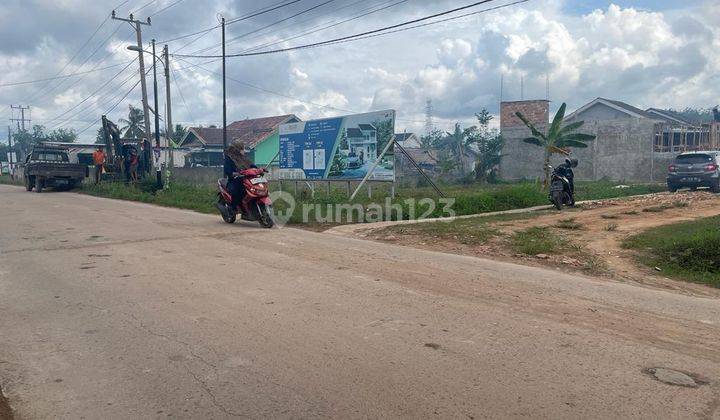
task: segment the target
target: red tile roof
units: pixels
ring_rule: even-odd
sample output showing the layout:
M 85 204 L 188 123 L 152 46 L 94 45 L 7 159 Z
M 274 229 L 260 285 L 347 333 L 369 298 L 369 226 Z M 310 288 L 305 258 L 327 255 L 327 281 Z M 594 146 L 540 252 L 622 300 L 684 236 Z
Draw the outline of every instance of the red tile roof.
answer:
M 279 125 L 291 121 L 300 121 L 295 115 L 289 114 L 286 115 L 237 121 L 228 125 L 227 130 L 228 143 L 238 140 L 244 141 L 246 148 L 251 149 L 271 135 L 278 129 Z M 183 146 L 195 147 L 208 146 L 221 146 L 223 142 L 222 128 L 214 128 L 190 127 L 188 134 L 193 133 L 200 141 L 191 141 L 187 143 L 183 142 Z

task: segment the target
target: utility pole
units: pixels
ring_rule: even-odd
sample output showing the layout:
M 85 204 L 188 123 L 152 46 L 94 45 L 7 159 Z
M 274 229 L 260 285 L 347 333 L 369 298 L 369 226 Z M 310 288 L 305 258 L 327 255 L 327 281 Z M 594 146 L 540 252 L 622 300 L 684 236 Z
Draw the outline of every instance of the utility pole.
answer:
M 29 106 L 16 105 L 18 106 L 11 105 L 11 109 L 14 110 L 19 110 L 21 114 L 21 118 L 20 119 L 14 118 L 9 119 L 18 123 L 18 131 L 21 130 L 25 131 L 26 127 L 25 124 L 26 120 L 30 124 L 31 120 L 25 118 L 25 111 L 27 110 L 31 110 Z
M 158 91 L 157 76 L 156 68 L 157 60 L 155 45 L 155 39 L 151 39 L 152 48 L 153 62 L 154 102 L 154 117 L 155 139 L 155 146 L 159 148 L 160 146 L 159 119 Z
M 166 119 L 167 123 L 168 149 L 170 161 L 170 170 L 174 169 L 174 149 L 172 146 L 173 131 L 171 105 L 170 82 L 170 66 L 168 49 L 168 45 L 165 43 L 163 51 L 164 61 L 165 67 L 164 67 L 166 86 L 166 103 L 167 115 Z
M 151 162 L 150 139 L 151 131 L 150 133 L 149 111 L 147 91 L 143 53 L 142 30 L 142 25 L 151 26 L 151 20 L 149 16 L 146 22 L 136 20 L 132 14 L 129 15 L 129 19 L 116 17 L 115 11 L 113 10 L 111 15 L 112 19 L 127 22 L 136 30 L 137 45 L 140 50 L 138 52 L 138 56 L 140 71 L 140 76 L 142 95 L 145 131 L 145 162 Z
M 227 152 L 227 117 L 226 94 L 226 60 L 225 25 L 225 19 L 223 16 L 221 19 L 222 31 L 222 73 L 223 79 L 222 83 L 223 99 L 223 153 Z
M 158 94 L 157 71 L 156 73 L 157 58 L 155 45 L 156 43 L 155 39 L 151 40 L 152 45 L 153 65 L 154 97 L 154 117 L 155 139 L 155 150 L 153 150 L 153 156 L 157 159 L 156 164 L 156 185 L 158 188 L 162 188 L 162 179 L 160 159 L 160 155 L 161 151 L 160 146 L 160 138 Z
M 21 132 L 26 130 L 26 121 L 28 124 L 32 121 L 30 118 L 26 119 L 25 115 L 25 111 L 30 110 L 30 106 L 16 105 L 18 106 L 11 105 L 11 113 L 15 110 L 19 110 L 22 118 L 14 118 L 14 116 L 10 118 L 11 123 L 13 121 L 17 123 L 17 133 Z M 25 151 L 23 145 L 20 145 L 20 150 L 18 150 L 18 159 L 24 159 Z M 17 141 L 15 146 L 18 146 Z
M 9 152 L 7 157 L 8 157 L 9 168 L 10 172 L 11 179 L 15 180 L 14 179 L 14 175 L 15 171 L 14 172 L 13 157 L 12 142 L 11 127 L 12 126 L 8 125 L 8 148 Z

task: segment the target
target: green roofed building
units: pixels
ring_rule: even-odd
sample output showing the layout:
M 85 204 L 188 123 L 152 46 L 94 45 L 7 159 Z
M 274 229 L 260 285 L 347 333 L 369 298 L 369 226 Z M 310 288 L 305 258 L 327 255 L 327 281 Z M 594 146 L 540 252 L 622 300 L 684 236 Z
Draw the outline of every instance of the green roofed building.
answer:
M 301 121 L 293 114 L 236 121 L 228 125 L 227 130 L 228 145 L 234 141 L 242 141 L 257 166 L 268 166 L 274 158 L 276 160 L 269 166 L 278 166 L 277 158 L 279 151 L 279 126 L 283 124 Z M 186 161 L 186 166 L 222 166 L 223 128 L 214 127 L 190 127 L 179 147 L 187 148 L 191 150 L 189 161 Z

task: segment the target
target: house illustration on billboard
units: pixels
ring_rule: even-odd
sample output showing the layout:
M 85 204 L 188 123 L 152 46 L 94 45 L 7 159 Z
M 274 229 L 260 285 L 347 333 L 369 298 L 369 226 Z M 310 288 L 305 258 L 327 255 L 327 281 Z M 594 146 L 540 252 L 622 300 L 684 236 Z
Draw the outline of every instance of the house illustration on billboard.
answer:
M 351 127 L 346 129 L 346 135 L 350 156 L 357 157 L 361 164 L 365 162 L 374 162 L 377 158 L 377 129 L 371 124 L 358 124 L 357 128 Z

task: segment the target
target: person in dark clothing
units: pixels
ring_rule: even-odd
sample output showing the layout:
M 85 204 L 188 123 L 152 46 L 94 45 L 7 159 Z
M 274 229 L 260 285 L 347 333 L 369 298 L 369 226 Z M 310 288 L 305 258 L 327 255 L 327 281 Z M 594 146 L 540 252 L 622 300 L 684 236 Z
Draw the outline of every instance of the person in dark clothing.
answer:
M 224 163 L 224 176 L 228 179 L 227 188 L 232 197 L 232 206 L 234 210 L 240 203 L 245 194 L 245 190 L 242 182 L 242 178 L 239 174 L 239 172 L 246 169 L 256 167 L 246 156 L 243 142 L 236 141 L 229 146 L 225 154 Z
M 568 181 L 570 191 L 571 199 L 571 205 L 575 205 L 574 190 L 574 175 L 573 168 L 578 167 L 578 160 L 575 158 L 566 158 L 565 162 L 557 166 L 555 170 L 555 173 L 562 177 L 565 177 Z

